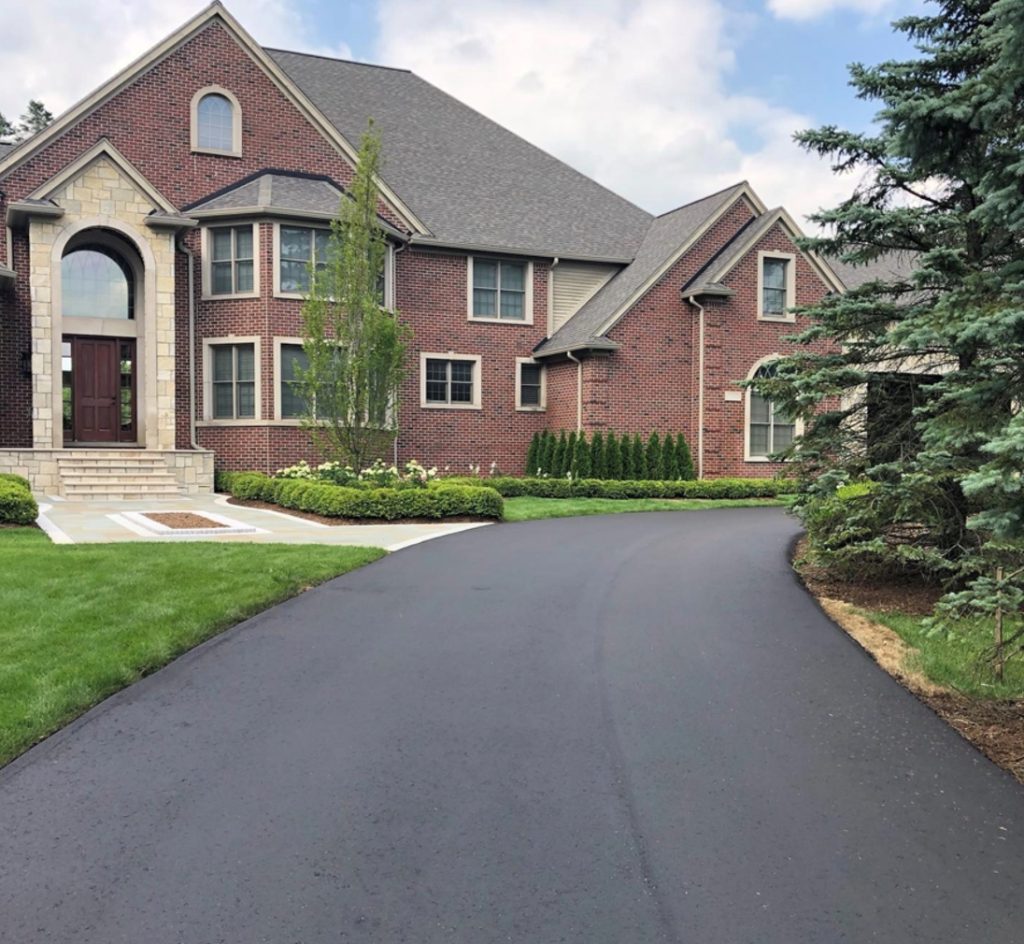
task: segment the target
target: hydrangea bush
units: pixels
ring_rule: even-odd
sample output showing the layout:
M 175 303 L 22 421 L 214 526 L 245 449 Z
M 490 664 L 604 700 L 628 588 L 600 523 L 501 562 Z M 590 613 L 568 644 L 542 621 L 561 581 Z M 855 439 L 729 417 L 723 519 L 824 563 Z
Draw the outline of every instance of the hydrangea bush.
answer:
M 410 486 L 425 487 L 437 474 L 437 468 L 428 469 L 415 460 L 407 461 L 400 471 L 395 465 L 388 465 L 378 458 L 368 467 L 357 472 L 353 467 L 336 462 L 326 462 L 313 467 L 304 460 L 292 466 L 277 470 L 274 477 L 281 479 L 295 479 L 322 482 L 345 486 L 356 486 L 363 484 L 379 487 Z

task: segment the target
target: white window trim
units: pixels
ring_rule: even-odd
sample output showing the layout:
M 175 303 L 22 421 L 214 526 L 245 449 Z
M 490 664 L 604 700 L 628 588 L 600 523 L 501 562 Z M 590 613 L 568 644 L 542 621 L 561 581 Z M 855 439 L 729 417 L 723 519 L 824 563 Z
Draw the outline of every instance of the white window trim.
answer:
M 202 282 L 201 301 L 213 301 L 229 299 L 251 299 L 260 295 L 261 256 L 260 251 L 260 233 L 261 227 L 257 221 L 228 221 L 221 224 L 211 223 L 202 227 L 201 236 L 201 278 Z M 240 228 L 248 225 L 252 227 L 253 235 L 253 291 L 243 293 L 217 294 L 212 293 L 212 241 L 210 230 L 222 228 Z
M 471 322 L 488 323 L 510 325 L 533 325 L 534 321 L 533 300 L 533 288 L 534 266 L 533 261 L 506 257 L 485 255 L 481 255 L 477 257 L 483 260 L 499 262 L 525 263 L 526 270 L 525 274 L 524 319 L 517 319 L 477 316 L 473 314 L 473 273 L 474 255 L 467 256 L 467 320 Z
M 282 379 L 281 362 L 282 346 L 287 345 L 303 346 L 303 339 L 299 337 L 274 337 L 273 342 L 274 346 L 273 357 L 274 409 L 273 415 L 276 424 L 291 426 L 299 426 L 304 422 L 302 417 L 282 417 L 282 406 L 281 387 Z
M 460 410 L 482 410 L 482 360 L 480 355 L 468 355 L 450 351 L 448 352 L 420 352 L 420 406 L 424 409 Z M 426 363 L 429 359 L 470 361 L 474 363 L 473 380 L 473 399 L 471 403 L 442 403 L 428 402 L 426 395 L 427 384 L 426 373 Z
M 546 364 L 533 358 L 517 357 L 515 372 L 515 410 L 522 412 L 546 412 Z M 523 405 L 521 397 L 521 368 L 522 364 L 533 364 L 541 366 L 540 377 L 540 405 Z
M 757 314 L 758 320 L 778 323 L 794 323 L 796 319 L 792 309 L 796 304 L 796 255 L 789 253 L 763 250 L 758 252 L 757 305 Z M 782 316 L 766 315 L 763 310 L 764 268 L 764 260 L 779 260 L 787 262 L 786 271 L 786 310 Z
M 245 426 L 264 425 L 262 418 L 262 401 L 261 378 L 262 373 L 261 354 L 261 336 L 226 336 L 226 337 L 203 338 L 203 422 L 197 425 L 208 426 Z M 212 348 L 221 345 L 238 345 L 241 344 L 254 344 L 254 384 L 255 414 L 253 418 L 235 419 L 222 419 L 213 417 L 212 365 L 213 361 Z
M 242 154 L 242 118 L 241 109 L 238 99 L 230 90 L 218 85 L 209 85 L 198 90 L 192 97 L 190 109 L 190 119 L 191 133 L 190 144 L 192 153 L 198 153 L 240 158 Z M 228 150 L 198 146 L 198 105 L 202 98 L 210 94 L 216 94 L 225 97 L 233 106 L 232 148 Z
M 743 427 L 744 449 L 744 461 L 750 463 L 762 463 L 783 464 L 778 460 L 773 460 L 766 456 L 752 455 L 750 451 L 750 424 L 752 388 L 747 387 L 744 392 L 744 422 Z M 746 380 L 752 380 L 758 371 L 763 367 L 782 358 L 781 354 L 775 353 L 764 357 L 754 364 L 748 373 Z M 796 418 L 794 425 L 794 438 L 802 436 L 804 431 L 804 425 L 802 419 Z

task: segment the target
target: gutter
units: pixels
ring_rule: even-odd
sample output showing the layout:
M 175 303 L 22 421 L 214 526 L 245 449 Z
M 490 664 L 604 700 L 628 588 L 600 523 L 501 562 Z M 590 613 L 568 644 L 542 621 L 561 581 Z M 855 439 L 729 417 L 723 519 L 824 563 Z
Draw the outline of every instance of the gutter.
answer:
M 582 414 L 583 394 L 582 361 L 574 355 L 570 350 L 565 353 L 569 359 L 577 364 L 577 432 L 582 432 Z
M 699 481 L 704 478 L 703 470 L 704 462 L 704 427 L 705 423 L 704 406 L 705 374 L 705 310 L 703 305 L 698 302 L 694 296 L 689 296 L 684 299 L 698 310 L 699 325 L 698 356 L 698 407 L 697 452 L 697 476 Z

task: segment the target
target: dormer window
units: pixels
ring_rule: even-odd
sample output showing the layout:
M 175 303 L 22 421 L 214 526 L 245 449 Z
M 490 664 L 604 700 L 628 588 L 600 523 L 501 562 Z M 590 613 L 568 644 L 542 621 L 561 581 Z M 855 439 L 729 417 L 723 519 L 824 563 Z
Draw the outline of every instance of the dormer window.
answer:
M 212 86 L 196 92 L 192 102 L 192 150 L 196 152 L 233 156 L 241 156 L 241 114 L 239 104 L 234 95 L 226 89 Z

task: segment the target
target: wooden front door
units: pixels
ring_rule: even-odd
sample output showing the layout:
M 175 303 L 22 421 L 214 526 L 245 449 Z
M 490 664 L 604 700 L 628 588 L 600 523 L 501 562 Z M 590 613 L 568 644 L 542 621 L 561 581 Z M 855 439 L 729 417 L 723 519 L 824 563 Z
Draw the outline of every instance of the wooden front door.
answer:
M 79 443 L 111 443 L 135 441 L 135 341 L 130 339 L 73 337 L 71 341 L 71 361 L 72 441 Z

